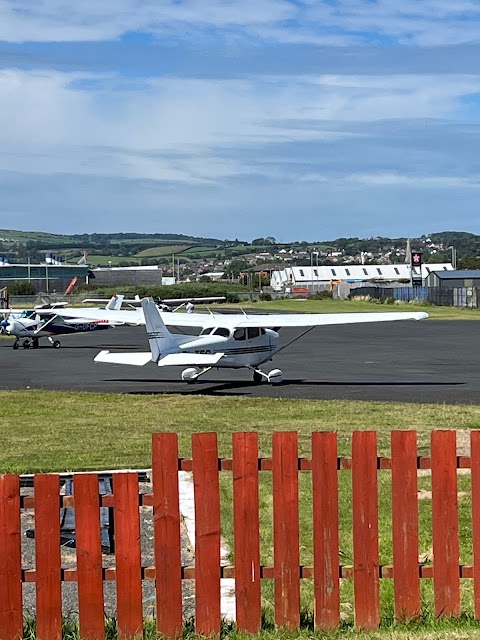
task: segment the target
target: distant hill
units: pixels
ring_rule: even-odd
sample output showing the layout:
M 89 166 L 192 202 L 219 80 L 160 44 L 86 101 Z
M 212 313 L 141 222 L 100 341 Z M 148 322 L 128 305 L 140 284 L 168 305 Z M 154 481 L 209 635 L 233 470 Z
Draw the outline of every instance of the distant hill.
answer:
M 404 260 L 407 237 L 391 238 L 380 236 L 367 238 L 345 237 L 330 240 L 278 243 L 273 237 L 257 238 L 249 242 L 238 240 L 224 240 L 169 233 L 143 234 L 139 233 L 99 233 L 66 235 L 43 232 L 0 229 L 0 256 L 6 256 L 11 262 L 38 261 L 44 259 L 46 251 L 54 253 L 62 259 L 72 263 L 77 262 L 85 250 L 89 255 L 89 265 L 101 265 L 158 264 L 168 267 L 172 264 L 172 254 L 180 258 L 182 263 L 199 262 L 212 264 L 229 260 L 238 262 L 238 267 L 245 268 L 247 262 L 251 265 L 252 261 L 271 263 L 273 255 L 284 249 L 295 255 L 295 264 L 310 264 L 314 254 L 319 264 L 331 264 L 330 252 L 338 252 L 335 261 L 356 257 L 357 261 L 363 253 L 368 261 L 384 260 L 396 263 Z M 470 260 L 464 265 L 477 264 L 471 261 L 480 255 L 480 235 L 458 231 L 443 231 L 410 239 L 412 249 L 424 250 L 426 262 L 442 262 L 451 260 L 453 246 L 459 260 Z

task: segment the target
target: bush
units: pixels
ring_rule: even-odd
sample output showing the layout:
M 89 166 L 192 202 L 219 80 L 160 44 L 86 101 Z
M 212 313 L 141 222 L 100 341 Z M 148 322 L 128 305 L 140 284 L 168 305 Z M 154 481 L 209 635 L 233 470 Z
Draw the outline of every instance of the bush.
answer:
M 322 290 L 324 291 L 319 291 L 313 294 L 309 295 L 309 299 L 315 300 L 319 300 L 332 299 L 332 294 L 331 292 L 327 290 Z
M 17 281 L 8 286 L 8 291 L 9 295 L 14 296 L 28 296 L 36 294 L 36 289 L 34 284 L 30 281 Z
M 261 293 L 259 297 L 259 300 L 262 301 L 271 301 L 272 299 L 272 298 L 271 294 L 267 293 Z

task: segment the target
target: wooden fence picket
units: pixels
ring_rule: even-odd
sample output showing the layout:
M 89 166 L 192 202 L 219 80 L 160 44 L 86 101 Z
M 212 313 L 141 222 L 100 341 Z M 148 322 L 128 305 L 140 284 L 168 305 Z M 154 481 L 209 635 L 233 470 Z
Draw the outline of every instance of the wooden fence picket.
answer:
M 476 620 L 480 619 L 480 431 L 476 430 L 472 430 L 470 435 L 471 451 L 471 490 L 472 512 L 472 531 L 473 553 L 473 572 L 474 594 L 474 611 Z
M 421 603 L 420 596 L 420 579 L 418 565 L 418 544 L 419 539 L 418 518 L 417 445 L 417 436 L 415 431 L 396 431 L 391 434 L 392 471 L 392 532 L 395 610 L 397 620 L 407 620 L 417 618 L 420 614 Z
M 179 484 L 178 475 L 178 435 L 173 433 L 153 434 L 152 445 L 152 466 L 154 502 L 153 506 L 154 528 L 154 542 L 156 577 L 157 630 L 163 637 L 174 638 L 181 635 L 183 626 L 182 609 L 181 541 L 180 532 Z
M 435 603 L 435 612 L 438 617 L 445 617 L 459 615 L 460 611 L 459 541 L 457 481 L 456 431 L 432 431 L 431 436 L 432 497 L 433 549 L 434 562 L 433 575 Z
M 337 460 L 337 434 L 332 432 L 313 432 L 312 437 L 312 489 L 314 540 L 314 580 L 315 602 L 315 625 L 317 630 L 325 630 L 334 629 L 339 625 L 340 619 L 339 555 L 338 477 Z
M 105 632 L 102 563 L 101 530 L 98 474 L 78 474 L 74 476 L 75 520 L 78 594 L 79 628 L 82 640 L 103 640 Z
M 376 432 L 368 431 L 357 431 L 352 433 L 352 488 L 354 573 L 355 626 L 367 630 L 375 630 L 380 623 L 378 527 L 378 489 L 377 466 L 377 449 Z
M 233 480 L 234 530 L 235 570 L 236 620 L 239 631 L 255 634 L 259 632 L 261 623 L 260 545 L 259 522 L 259 489 L 258 466 L 258 433 L 233 433 L 233 464 L 232 468 Z
M 35 511 L 35 546 L 36 568 L 36 632 L 38 640 L 61 640 L 62 634 L 62 600 L 61 577 L 60 524 L 59 495 L 59 475 L 39 474 L 34 479 Z
M 273 488 L 274 565 L 275 622 L 277 627 L 295 631 L 300 625 L 299 527 L 298 465 L 298 432 L 274 432 L 272 446 Z
M 14 475 L 0 475 L 0 639 L 5 640 L 17 640 L 23 636 L 23 605 L 22 601 L 21 540 L 20 491 L 19 477 Z
M 120 640 L 125 640 L 142 636 L 143 622 L 141 568 L 140 527 L 138 497 L 138 477 L 136 473 L 116 473 L 113 479 L 114 509 L 115 539 L 116 579 L 118 632 Z
M 196 632 L 201 635 L 212 635 L 219 634 L 221 621 L 220 604 L 220 546 L 221 542 L 220 529 L 220 500 L 218 466 L 217 433 L 194 433 L 192 437 L 192 448 L 195 512 L 195 624 Z

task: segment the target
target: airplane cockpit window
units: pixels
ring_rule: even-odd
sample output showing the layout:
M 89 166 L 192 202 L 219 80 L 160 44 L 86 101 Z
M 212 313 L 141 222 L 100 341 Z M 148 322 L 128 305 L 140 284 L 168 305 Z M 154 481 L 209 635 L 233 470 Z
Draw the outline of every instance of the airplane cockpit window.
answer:
M 211 327 L 206 327 L 208 328 L 204 328 L 199 335 L 201 336 L 208 335 L 213 331 L 213 328 Z
M 249 327 L 248 330 L 248 339 L 256 338 L 259 337 L 260 333 L 260 329 L 257 327 Z
M 230 332 L 229 330 L 225 328 L 219 327 L 213 332 L 213 335 L 216 335 L 228 338 L 230 336 Z
M 233 335 L 233 338 L 236 340 L 245 340 L 246 338 L 246 332 L 245 328 L 238 328 L 234 331 Z

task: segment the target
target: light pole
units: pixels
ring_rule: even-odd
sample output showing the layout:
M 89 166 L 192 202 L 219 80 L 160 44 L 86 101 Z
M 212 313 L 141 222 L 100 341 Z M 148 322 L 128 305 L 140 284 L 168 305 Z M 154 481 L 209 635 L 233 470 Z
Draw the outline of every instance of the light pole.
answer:
M 316 257 L 316 264 L 315 281 L 316 279 L 315 291 L 318 292 L 318 260 L 319 252 L 317 251 L 313 251 L 311 255 L 312 255 L 312 263 L 313 261 L 313 255 L 317 256 Z
M 451 262 L 454 269 L 455 271 L 457 267 L 457 250 L 453 247 L 455 246 L 450 246 L 446 249 L 450 249 L 451 251 Z

